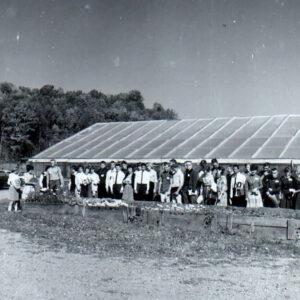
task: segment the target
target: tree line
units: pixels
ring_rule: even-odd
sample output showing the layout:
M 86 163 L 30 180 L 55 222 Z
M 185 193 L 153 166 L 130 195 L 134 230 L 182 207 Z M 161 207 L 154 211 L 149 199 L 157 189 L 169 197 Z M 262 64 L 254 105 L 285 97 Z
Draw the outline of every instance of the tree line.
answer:
M 165 109 L 160 103 L 155 103 L 151 109 L 145 107 L 143 97 L 140 91 L 134 90 L 127 93 L 122 93 L 115 95 L 108 95 L 96 90 L 92 90 L 87 93 L 80 91 L 65 91 L 60 88 L 56 88 L 52 85 L 46 85 L 39 89 L 33 89 L 26 87 L 18 87 L 10 83 L 5 82 L 0 84 L 0 161 L 18 161 L 30 157 L 69 136 L 97 122 L 126 121 L 156 120 L 167 119 L 177 119 L 177 115 L 175 111 L 171 109 Z

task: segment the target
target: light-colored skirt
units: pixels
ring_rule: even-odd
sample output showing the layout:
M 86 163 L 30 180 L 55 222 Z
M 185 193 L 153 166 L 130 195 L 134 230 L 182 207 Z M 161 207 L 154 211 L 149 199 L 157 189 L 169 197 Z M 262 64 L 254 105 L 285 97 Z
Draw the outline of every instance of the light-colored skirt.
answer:
M 247 207 L 250 208 L 258 208 L 263 207 L 263 204 L 261 194 L 260 192 L 257 192 L 257 195 L 250 193 L 248 195 Z
M 126 184 L 124 188 L 122 196 L 122 200 L 129 201 L 134 201 L 134 195 L 132 186 L 130 184 Z
M 96 196 L 96 195 L 98 192 L 98 184 L 96 184 L 92 183 L 91 185 L 92 195 L 95 196 Z
M 224 192 L 223 193 L 218 195 L 218 199 L 217 206 L 227 206 L 227 194 L 228 193 Z
M 35 190 L 34 186 L 29 185 L 25 185 L 23 189 L 22 195 L 22 199 L 25 200 L 27 200 L 29 197 L 34 195 L 35 191 Z
M 20 196 L 19 192 L 14 186 L 10 186 L 9 189 L 9 200 L 12 201 L 16 201 L 20 200 Z

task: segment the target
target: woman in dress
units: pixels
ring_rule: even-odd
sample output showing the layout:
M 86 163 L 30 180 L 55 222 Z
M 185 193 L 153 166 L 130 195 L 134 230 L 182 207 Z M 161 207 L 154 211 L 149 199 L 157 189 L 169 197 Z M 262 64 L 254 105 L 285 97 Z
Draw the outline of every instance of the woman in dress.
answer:
M 34 167 L 30 165 L 29 164 L 26 168 L 27 172 L 24 173 L 23 177 L 25 185 L 24 186 L 22 193 L 22 200 L 26 200 L 33 196 L 35 192 L 35 186 L 37 182 L 36 177 L 34 173 Z
M 247 207 L 252 208 L 256 208 L 263 207 L 263 204 L 260 190 L 262 187 L 262 183 L 261 178 L 257 173 L 258 169 L 256 165 L 251 165 L 250 169 L 250 173 L 246 178 L 245 189 L 246 197 Z
M 8 179 L 9 191 L 9 197 L 10 203 L 9 201 L 8 211 L 14 211 L 12 210 L 19 211 L 21 210 L 20 200 L 21 192 L 21 182 L 20 178 L 18 174 L 18 170 L 16 169 L 14 169 L 9 175 Z
M 89 175 L 91 189 L 92 197 L 96 198 L 98 194 L 98 187 L 100 180 L 100 179 L 99 175 L 95 172 L 95 168 L 93 166 L 91 169 L 91 173 Z
M 227 179 L 225 175 L 225 169 L 222 167 L 218 167 L 217 174 L 216 173 L 217 179 L 217 205 L 220 206 L 227 206 L 227 198 L 228 200 L 227 193 L 227 188 L 228 190 L 227 183 Z
M 86 175 L 83 170 L 83 167 L 81 166 L 79 166 L 78 171 L 75 176 L 76 192 L 75 190 L 76 197 L 87 197 L 87 189 L 88 179 Z
M 209 205 L 215 205 L 217 196 L 217 186 L 214 179 L 211 168 L 208 165 L 205 170 L 204 177 L 203 175 L 202 182 L 203 182 L 202 187 L 202 192 L 204 204 Z
M 83 197 L 87 198 L 91 198 L 92 196 L 91 179 L 90 168 L 88 167 L 85 168 L 86 181 L 84 181 L 83 185 L 84 185 L 82 189 L 83 191 L 84 196 Z

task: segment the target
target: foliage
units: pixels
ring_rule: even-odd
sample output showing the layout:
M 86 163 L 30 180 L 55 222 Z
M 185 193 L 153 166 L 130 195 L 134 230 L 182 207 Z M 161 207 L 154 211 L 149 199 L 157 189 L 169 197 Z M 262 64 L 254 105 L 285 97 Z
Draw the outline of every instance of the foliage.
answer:
M 143 96 L 139 91 L 135 90 L 125 93 L 121 93 L 117 95 L 106 95 L 99 91 L 93 90 L 88 93 L 80 91 L 69 91 L 65 92 L 60 88 L 56 88 L 51 85 L 46 85 L 39 89 L 32 89 L 25 87 L 17 87 L 10 83 L 0 83 L 0 158 L 2 161 L 19 160 L 30 157 L 69 136 L 97 122 L 128 121 L 171 119 L 177 119 L 177 114 L 171 109 L 164 109 L 162 105 L 158 103 L 154 104 L 152 109 L 145 108 Z

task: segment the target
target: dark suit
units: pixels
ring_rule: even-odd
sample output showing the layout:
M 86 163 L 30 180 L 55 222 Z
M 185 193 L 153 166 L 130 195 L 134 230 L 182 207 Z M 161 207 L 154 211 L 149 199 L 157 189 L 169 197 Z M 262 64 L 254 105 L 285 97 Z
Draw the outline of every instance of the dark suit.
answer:
M 197 197 L 197 195 L 189 195 L 189 191 L 193 191 L 191 192 L 194 193 L 197 191 L 198 175 L 198 172 L 197 172 L 193 169 L 189 170 L 186 170 L 184 174 L 184 183 L 182 189 L 182 202 L 185 204 L 192 203 L 196 203 Z
M 105 168 L 103 169 L 99 169 L 97 173 L 98 173 L 100 181 L 98 185 L 98 198 L 103 198 L 107 197 L 106 186 L 106 179 L 107 169 Z

